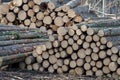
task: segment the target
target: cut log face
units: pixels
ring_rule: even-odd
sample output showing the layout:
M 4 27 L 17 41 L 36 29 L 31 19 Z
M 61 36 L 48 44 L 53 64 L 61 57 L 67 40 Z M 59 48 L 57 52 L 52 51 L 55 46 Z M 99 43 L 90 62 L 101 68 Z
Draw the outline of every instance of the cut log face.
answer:
M 43 20 L 43 23 L 47 24 L 51 24 L 52 22 L 52 20 L 50 16 L 45 16 Z
M 25 19 L 27 16 L 26 12 L 21 10 L 22 11 L 19 11 L 18 15 L 18 19 L 22 20 L 26 20 Z
M 11 22 L 15 21 L 15 14 L 11 12 L 6 15 L 7 20 Z
M 44 18 L 44 14 L 42 12 L 38 12 L 36 16 L 37 19 L 39 20 L 43 20 Z M 45 22 L 46 22 L 46 21 L 45 20 Z
M 62 18 L 60 17 L 56 17 L 54 21 L 54 24 L 58 26 L 63 26 L 64 23 Z
M 23 2 L 22 0 L 13 0 L 14 5 L 17 6 L 21 6 Z

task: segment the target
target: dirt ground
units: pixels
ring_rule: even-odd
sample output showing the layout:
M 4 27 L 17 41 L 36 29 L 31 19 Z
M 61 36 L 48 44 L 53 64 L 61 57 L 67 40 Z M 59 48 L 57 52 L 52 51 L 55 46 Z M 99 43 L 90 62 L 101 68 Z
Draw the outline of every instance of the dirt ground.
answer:
M 45 73 L 41 73 L 33 71 L 27 71 L 26 70 L 24 71 L 19 70 L 19 71 L 14 70 L 16 71 L 12 70 L 13 71 L 0 71 L 0 80 L 115 80 L 111 78 L 107 78 L 103 77 L 105 78 L 98 77 L 84 76 L 77 76 L 65 74 L 59 74 L 61 75 L 54 74 L 50 74 L 43 72 Z

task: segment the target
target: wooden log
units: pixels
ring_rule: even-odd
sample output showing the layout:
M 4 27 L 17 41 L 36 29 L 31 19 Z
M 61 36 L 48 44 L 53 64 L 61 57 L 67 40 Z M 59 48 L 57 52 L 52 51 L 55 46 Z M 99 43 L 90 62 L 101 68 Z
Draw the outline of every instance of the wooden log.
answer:
M 66 49 L 66 53 L 69 55 L 71 55 L 73 52 L 73 48 L 70 46 L 69 45 Z
M 75 71 L 77 75 L 82 75 L 84 72 L 83 68 L 79 67 L 75 68 Z
M 40 66 L 39 63 L 34 63 L 32 66 L 34 71 L 38 71 Z
M 33 1 L 29 1 L 28 4 L 29 8 L 33 8 L 33 7 L 35 4 Z
M 46 24 L 51 24 L 52 22 L 52 20 L 50 16 L 45 16 L 43 20 L 43 23 Z
M 62 67 L 63 65 L 63 60 L 62 59 L 58 59 L 56 63 L 58 66 L 58 67 Z
M 87 70 L 86 73 L 87 76 L 92 76 L 94 74 L 92 70 Z
M 76 33 L 79 37 L 82 33 L 83 32 L 79 29 L 78 30 L 77 28 Z
M 70 68 L 75 68 L 76 66 L 76 62 L 74 61 L 70 61 L 70 65 L 69 63 Z
M 22 40 L 16 40 L 4 41 L 0 41 L 0 46 L 5 46 L 17 44 L 25 44 L 30 43 L 41 42 L 45 42 L 43 41 L 47 42 L 47 39 L 26 39 Z
M 8 12 L 10 13 L 7 13 L 6 17 L 8 21 L 13 22 L 15 21 L 15 14 L 12 12 Z
M 92 51 L 93 50 L 89 48 L 85 50 L 85 54 L 87 55 L 91 55 Z
M 70 61 L 69 59 L 64 59 L 63 63 L 66 65 L 69 65 Z
M 101 70 L 97 70 L 95 73 L 96 76 L 102 76 L 103 75 L 103 71 Z
M 70 6 L 70 8 L 74 8 L 80 4 L 82 2 L 79 0 L 73 0 L 69 2 L 65 5 Z
M 32 70 L 33 69 L 32 65 L 27 65 L 27 70 Z
M 35 62 L 35 58 L 32 56 L 28 56 L 27 58 L 26 56 L 25 62 L 28 66 L 29 65 Z
M 90 64 L 93 68 L 94 67 L 96 63 L 95 61 L 91 61 Z
M 65 51 L 61 51 L 63 52 L 60 52 L 60 57 L 62 58 L 66 58 L 67 57 L 67 53 Z
M 69 68 L 68 67 L 67 65 L 63 65 L 62 67 L 62 71 L 65 72 L 67 72 Z
M 0 57 L 0 66 L 2 66 L 15 63 L 19 62 L 24 61 L 25 57 L 26 57 L 32 54 L 33 53 L 30 52 L 26 53 L 22 53 L 9 56 L 6 56 Z
M 20 11 L 19 11 L 18 15 L 18 19 L 21 20 L 25 20 L 27 16 L 26 12 L 22 10 Z
M 97 26 L 105 28 L 103 27 L 109 27 L 107 26 L 111 27 L 118 26 L 120 25 L 119 20 L 120 22 L 120 19 L 115 19 L 117 20 L 113 19 L 108 19 L 110 20 L 106 19 L 108 20 L 102 20 L 93 22 L 85 23 L 80 23 L 76 25 L 78 26 L 85 25 L 91 27 L 99 27 Z
M 114 54 L 112 54 L 111 59 L 111 61 L 116 62 L 118 58 L 118 55 Z
M 63 27 L 59 27 L 57 31 L 58 35 L 62 35 L 62 36 L 66 34 L 67 32 L 67 30 Z
M 53 64 L 53 67 L 56 71 L 58 69 L 58 65 L 57 64 Z
M 63 26 L 64 23 L 62 18 L 60 17 L 56 17 L 54 21 L 54 24 L 58 26 Z
M 90 64 L 89 63 L 85 63 L 84 66 L 85 71 L 86 70 L 90 70 L 91 68 Z
M 92 71 L 96 73 L 98 69 L 97 67 L 93 67 L 92 70 Z
M 30 19 L 25 19 L 24 21 L 24 25 L 27 26 L 29 26 L 31 22 Z
M 1 4 L 0 7 L 0 13 L 3 14 L 7 14 L 9 11 L 9 5 L 7 4 Z
M 69 35 L 65 35 L 64 37 L 67 41 L 70 37 Z
M 120 64 L 120 58 L 118 58 L 117 61 L 118 64 Z
M 86 36 L 85 40 L 87 41 L 85 42 L 89 42 L 87 43 L 92 42 L 92 36 Z
M 118 66 L 116 62 L 111 62 L 110 61 L 109 66 L 110 71 L 116 71 Z
M 48 52 L 50 54 L 54 54 L 54 50 L 53 49 L 49 49 Z
M 34 9 L 30 9 L 27 11 L 27 15 L 30 17 L 34 17 L 35 13 L 33 10 Z
M 55 57 L 58 58 L 63 57 L 63 54 L 62 56 L 60 55 L 64 52 L 59 53 L 58 51 L 56 54 L 55 52 Z
M 98 54 L 94 53 L 93 54 L 92 52 L 91 57 L 94 61 L 97 61 L 99 59 Z
M 57 71 L 58 74 L 62 74 L 63 73 L 62 68 L 58 68 Z
M 37 45 L 42 45 L 44 43 L 39 42 L 41 43 L 32 43 L 23 45 L 23 44 L 20 45 L 18 44 L 10 46 L 0 47 L 1 52 L 0 53 L 1 56 L 11 55 L 19 53 L 23 53 L 33 51 Z M 4 54 L 3 55 L 3 53 L 4 53 Z
M 83 41 L 84 40 L 78 39 L 77 42 L 78 45 L 82 45 Z
M 80 36 L 81 41 L 82 40 L 84 40 L 86 36 L 83 34 Z
M 44 68 L 40 66 L 39 71 L 42 72 L 43 72 L 45 68 Z
M 93 50 L 94 53 L 98 53 L 100 49 L 98 47 L 94 47 Z
M 37 63 L 42 63 L 43 59 L 41 55 L 38 55 L 36 58 Z
M 23 1 L 21 0 L 13 0 L 14 5 L 19 7 L 20 6 L 22 5 Z
M 97 61 L 96 64 L 97 69 L 98 68 L 102 68 L 103 66 L 102 61 Z
M 41 4 L 41 0 L 33 0 L 33 1 L 35 4 L 40 5 Z
M 110 64 L 111 60 L 108 56 L 107 58 L 103 59 L 103 63 L 106 67 L 107 66 Z
M 110 71 L 108 67 L 106 66 L 105 65 L 102 69 L 103 73 L 108 74 L 110 73 Z
M 97 42 L 101 39 L 100 38 L 97 34 L 95 35 L 93 35 L 93 41 Z
M 38 55 L 36 51 L 37 50 L 33 50 L 32 55 L 33 56 L 36 58 L 38 57 Z
M 49 56 L 49 61 L 52 65 L 53 64 L 57 62 L 57 58 L 53 55 Z
M 116 52 L 117 54 L 119 50 L 115 47 L 112 47 L 111 49 L 112 53 L 116 54 Z
M 43 52 L 42 55 L 43 60 L 44 59 L 48 59 L 49 57 L 49 53 L 47 52 Z
M 120 75 L 120 68 L 117 69 L 117 74 Z
M 110 56 L 113 54 L 111 50 L 112 49 L 108 49 L 106 53 L 109 57 Z
M 45 44 L 47 49 L 51 49 L 52 47 L 52 43 L 50 42 L 46 42 L 46 44 Z
M 101 51 L 97 54 L 99 54 L 99 58 L 102 59 L 103 59 L 107 56 L 105 51 Z
M 74 40 L 71 38 L 68 39 L 68 44 L 71 45 L 74 43 Z M 78 43 L 79 43 L 79 42 L 78 41 Z
M 48 2 L 48 8 L 51 10 L 55 9 L 55 6 L 53 2 Z
M 49 60 L 44 60 L 42 63 L 43 68 L 48 68 L 50 64 L 48 61 Z
M 29 6 L 26 4 L 25 3 L 22 7 L 22 8 L 24 11 L 28 11 L 29 10 Z
M 38 13 L 40 11 L 40 7 L 38 5 L 34 5 L 33 7 L 33 11 L 36 13 Z
M 44 18 L 44 13 L 40 12 L 39 11 L 36 15 L 36 18 L 39 20 L 43 20 Z
M 84 65 L 84 60 L 82 59 L 77 59 L 76 64 L 76 65 L 80 67 Z
M 53 73 L 54 73 L 54 69 L 52 65 L 48 67 L 48 72 Z
M 86 62 L 89 63 L 91 62 L 91 57 L 90 56 L 86 56 L 85 59 Z
M 74 18 L 76 16 L 75 12 L 71 9 L 70 8 L 67 12 L 67 13 L 70 18 Z
M 73 60 L 76 60 L 78 57 L 76 53 L 73 53 L 71 56 L 72 61 Z
M 77 15 L 74 17 L 74 22 L 79 23 L 83 21 L 83 18 L 81 16 Z
M 21 8 L 15 7 L 14 8 L 13 12 L 16 13 L 18 13 L 20 9 Z
M 67 48 L 68 44 L 69 43 L 65 40 L 64 39 L 61 43 L 61 47 L 63 48 Z
M 66 23 L 70 21 L 69 17 L 67 16 L 63 16 L 63 22 Z
M 78 57 L 83 59 L 84 57 L 85 59 L 86 53 L 85 55 L 85 50 L 83 49 L 79 49 L 79 51 L 77 53 Z
M 85 49 L 89 48 L 90 44 L 88 42 L 84 42 L 82 47 Z

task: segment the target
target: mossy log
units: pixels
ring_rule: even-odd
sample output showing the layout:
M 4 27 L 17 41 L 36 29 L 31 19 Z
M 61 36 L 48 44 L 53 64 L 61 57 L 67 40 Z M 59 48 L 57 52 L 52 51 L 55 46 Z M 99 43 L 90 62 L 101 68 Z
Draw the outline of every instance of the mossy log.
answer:
M 23 44 L 10 45 L 12 46 L 10 46 L 0 47 L 0 56 L 3 56 L 16 54 L 20 53 L 29 52 L 34 50 L 36 46 L 45 44 L 45 42 L 39 42 L 35 43 Z
M 16 34 L 17 33 L 10 35 L 6 35 L 0 36 L 0 41 L 6 40 L 10 40 L 21 39 L 27 39 L 40 38 L 47 38 L 49 37 L 45 35 L 47 34 L 43 34 L 36 32 L 32 32 L 34 33 L 24 33 L 18 34 L 20 33 Z
M 0 59 L 0 66 L 8 65 L 11 64 L 19 62 L 24 61 L 24 59 L 28 56 L 32 54 L 32 52 L 27 52 L 29 53 L 20 53 L 13 55 L 7 56 L 9 55 L 5 56 L 1 56 Z
M 24 39 L 22 40 L 14 40 L 4 41 L 0 41 L 0 46 L 5 46 L 18 44 L 26 44 L 30 43 L 43 42 L 47 42 L 49 40 L 47 39 Z
M 37 30 L 39 29 L 35 29 L 33 28 L 34 29 L 26 27 L 22 28 L 18 26 L 12 26 L 4 25 L 0 25 L 0 31 L 10 31 L 15 30 L 19 31 L 32 30 Z

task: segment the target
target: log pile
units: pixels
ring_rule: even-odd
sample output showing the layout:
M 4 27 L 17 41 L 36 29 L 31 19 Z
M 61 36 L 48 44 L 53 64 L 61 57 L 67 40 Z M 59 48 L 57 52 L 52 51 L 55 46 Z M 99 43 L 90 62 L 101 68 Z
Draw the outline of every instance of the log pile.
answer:
M 105 30 L 100 30 L 93 28 L 88 27 L 85 25 L 79 26 L 73 25 L 73 26 L 68 28 L 62 27 L 58 28 L 57 33 L 56 35 L 50 35 L 49 38 L 50 41 L 46 43 L 47 44 L 43 47 L 44 46 L 37 46 L 35 50 L 32 53 L 32 55 L 27 57 L 24 62 L 22 62 L 19 64 L 20 68 L 25 69 L 38 71 L 42 72 L 46 71 L 50 73 L 60 73 L 58 74 L 67 73 L 81 75 L 85 75 L 94 76 L 92 75 L 100 76 L 105 75 L 111 77 L 117 78 L 117 80 L 120 76 L 120 53 L 120 49 L 116 48 L 117 47 L 113 45 L 112 42 L 107 40 L 107 38 L 108 36 L 112 36 L 112 29 L 107 31 Z M 103 32 L 103 34 L 100 33 Z M 119 33 L 118 36 L 120 33 L 120 32 L 117 33 Z M 109 31 L 109 35 L 108 34 Z
M 81 21 L 83 20 L 81 16 L 75 14 L 75 13 L 69 6 L 65 5 L 64 5 L 61 7 L 55 8 L 57 7 L 53 4 L 55 3 L 49 2 L 44 2 L 41 0 L 14 0 L 12 1 L 8 4 L 4 4 L 0 5 L 0 23 L 2 24 L 13 25 L 26 26 L 30 28 L 40 28 L 48 30 L 48 34 L 49 33 L 53 32 L 52 33 L 56 32 L 58 28 L 63 26 L 66 27 L 71 26 L 75 23 L 83 22 Z M 42 27 L 43 26 L 45 27 Z
M 46 32 L 42 32 L 38 30 L 32 29 L 22 28 L 22 29 L 17 26 L 4 26 L 0 25 L 0 67 L 6 65 L 16 63 L 22 61 L 24 61 L 25 57 L 26 57 L 32 54 L 32 52 L 36 47 L 38 45 L 44 45 L 44 43 L 48 41 L 48 37 Z

